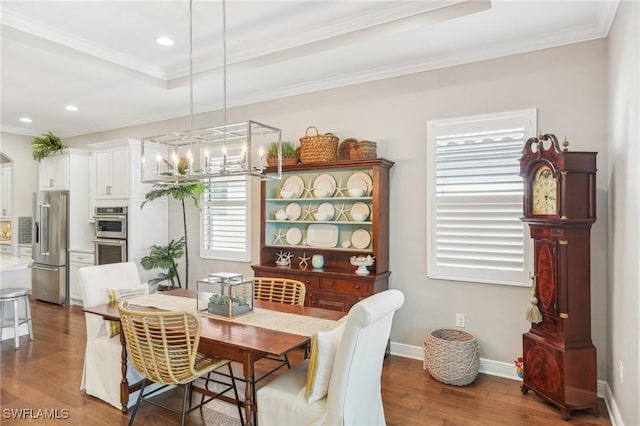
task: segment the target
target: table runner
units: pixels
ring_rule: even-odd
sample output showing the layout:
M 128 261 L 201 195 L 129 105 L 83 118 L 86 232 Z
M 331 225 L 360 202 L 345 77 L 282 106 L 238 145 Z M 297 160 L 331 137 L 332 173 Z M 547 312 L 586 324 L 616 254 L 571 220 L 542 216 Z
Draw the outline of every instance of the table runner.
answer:
M 167 310 L 184 310 L 193 312 L 206 317 L 248 325 L 310 337 L 319 331 L 329 330 L 337 321 L 295 314 L 256 308 L 252 312 L 231 318 L 197 311 L 197 303 L 195 298 L 191 298 L 154 293 L 154 294 L 140 296 L 127 299 L 129 304 L 150 307 Z M 205 308 L 209 302 L 200 299 L 199 305 Z

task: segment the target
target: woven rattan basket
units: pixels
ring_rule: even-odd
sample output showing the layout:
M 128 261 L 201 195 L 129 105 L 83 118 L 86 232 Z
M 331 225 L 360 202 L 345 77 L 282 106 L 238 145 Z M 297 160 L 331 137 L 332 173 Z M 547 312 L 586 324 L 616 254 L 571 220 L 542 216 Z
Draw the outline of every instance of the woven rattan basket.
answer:
M 351 151 L 354 146 L 358 144 L 358 140 L 353 138 L 349 138 L 344 140 L 339 144 L 337 158 L 339 160 L 351 160 Z
M 466 332 L 452 329 L 437 329 L 430 332 L 424 342 L 424 366 L 435 379 L 444 383 L 459 386 L 463 386 L 473 382 L 479 371 L 479 346 L 474 336 Z
M 320 134 L 316 126 L 309 126 L 305 132 L 305 136 L 300 138 L 300 159 L 301 163 L 327 162 L 336 161 L 337 157 L 338 137 L 337 137 L 330 133 L 324 134 Z M 316 135 L 309 135 L 309 130 L 314 128 Z
M 352 145 L 350 151 L 350 160 L 362 160 L 373 159 L 377 158 L 377 146 L 376 142 L 366 141 L 359 141 Z

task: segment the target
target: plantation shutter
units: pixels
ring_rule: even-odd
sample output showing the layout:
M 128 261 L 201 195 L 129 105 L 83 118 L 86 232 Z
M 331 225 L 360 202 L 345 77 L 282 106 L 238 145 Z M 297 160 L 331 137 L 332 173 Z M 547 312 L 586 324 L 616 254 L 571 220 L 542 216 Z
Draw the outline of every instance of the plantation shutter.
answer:
M 519 160 L 524 142 L 535 133 L 532 128 L 535 121 L 535 110 L 428 123 L 429 160 L 428 204 L 428 276 L 433 278 L 515 285 L 529 285 L 528 238 L 527 229 L 520 220 L 522 213 L 523 182 L 519 174 Z
M 205 258 L 238 261 L 251 261 L 250 242 L 250 179 L 237 180 L 237 179 L 227 181 L 219 179 L 206 182 L 206 188 L 203 194 L 203 198 L 201 218 L 201 256 Z

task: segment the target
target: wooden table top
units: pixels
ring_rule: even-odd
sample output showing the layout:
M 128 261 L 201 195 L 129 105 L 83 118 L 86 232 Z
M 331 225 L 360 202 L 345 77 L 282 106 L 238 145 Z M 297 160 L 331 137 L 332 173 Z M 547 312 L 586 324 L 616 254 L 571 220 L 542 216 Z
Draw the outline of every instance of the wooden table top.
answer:
M 231 321 L 213 318 L 206 316 L 201 316 L 201 338 L 200 345 L 203 350 L 212 345 L 224 346 L 228 349 L 233 348 L 244 351 L 253 351 L 276 355 L 281 355 L 309 341 L 309 337 L 242 324 Z M 346 313 L 342 312 L 310 307 L 287 305 L 279 303 L 255 300 L 254 307 L 330 320 L 337 320 L 343 317 Z M 85 312 L 99 315 L 106 319 L 119 321 L 118 303 L 110 303 L 84 308 Z M 165 292 L 170 295 L 195 298 L 196 292 L 182 289 Z M 144 310 L 153 310 L 153 308 L 145 307 L 135 307 Z

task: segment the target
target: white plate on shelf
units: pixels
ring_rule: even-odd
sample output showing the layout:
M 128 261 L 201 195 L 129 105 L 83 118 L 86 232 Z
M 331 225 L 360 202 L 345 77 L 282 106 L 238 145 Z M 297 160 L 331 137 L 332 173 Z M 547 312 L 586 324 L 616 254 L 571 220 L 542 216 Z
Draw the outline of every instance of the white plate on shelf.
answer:
M 299 219 L 301 215 L 302 212 L 301 207 L 298 203 L 291 203 L 286 206 L 285 211 L 288 217 L 288 220 L 294 221 Z
M 318 198 L 331 197 L 335 193 L 336 187 L 336 182 L 332 175 L 325 174 L 320 175 L 314 180 L 312 185 L 314 197 Z
M 350 212 L 352 216 L 355 220 L 354 214 L 356 216 L 364 216 L 364 219 L 362 221 L 366 220 L 369 216 L 370 215 L 370 211 L 368 205 L 362 202 L 357 202 L 351 207 Z
M 286 234 L 286 240 L 289 245 L 298 245 L 302 240 L 302 233 L 300 229 L 296 227 L 293 227 L 289 228 Z
M 332 220 L 335 214 L 335 210 L 333 204 L 332 204 L 328 202 L 324 202 L 326 203 L 321 203 L 318 207 L 317 212 L 321 214 L 326 215 L 325 214 L 329 216 L 326 220 Z
M 365 195 L 370 194 L 372 189 L 373 184 L 372 179 L 367 173 L 363 172 L 354 172 L 349 178 L 347 182 L 347 189 L 357 188 L 361 188 L 366 190 Z
M 339 229 L 337 225 L 329 224 L 310 224 L 307 229 L 307 245 L 311 247 L 322 247 L 327 248 L 336 246 L 338 241 Z
M 302 196 L 304 189 L 304 181 L 298 176 L 291 176 L 286 179 L 282 186 L 281 190 L 293 192 L 295 194 L 293 198 L 299 198 Z
M 370 246 L 371 239 L 371 235 L 367 230 L 363 229 L 358 229 L 353 232 L 351 239 L 353 246 L 358 249 L 365 249 Z

